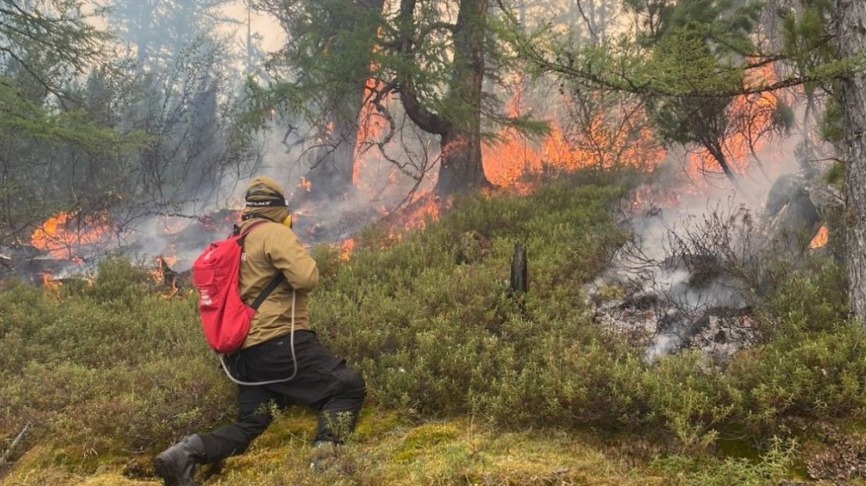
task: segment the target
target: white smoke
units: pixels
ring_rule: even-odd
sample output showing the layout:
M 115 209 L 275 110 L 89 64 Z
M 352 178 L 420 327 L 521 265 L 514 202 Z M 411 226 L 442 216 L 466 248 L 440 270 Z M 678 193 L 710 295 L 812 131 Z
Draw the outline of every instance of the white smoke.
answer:
M 689 180 L 682 168 L 685 153 L 671 154 L 652 182 L 638 188 L 636 194 L 643 200 L 627 209 L 624 222 L 633 235 L 633 242 L 623 248 L 608 271 L 585 289 L 596 312 L 596 319 L 624 332 L 642 332 L 647 336 L 645 357 L 649 362 L 678 349 L 699 331 L 697 321 L 707 324 L 711 312 L 718 309 L 740 312 L 748 308 L 748 283 L 721 267 L 733 263 L 749 266 L 759 249 L 758 243 L 770 230 L 770 223 L 765 214 L 765 204 L 771 187 L 779 176 L 798 172 L 800 168 L 794 153 L 795 139 L 772 145 L 757 155 L 764 164 L 739 177 L 739 191 L 726 178 L 712 177 L 700 181 Z M 610 288 L 621 288 L 620 298 L 606 303 L 601 295 L 611 295 Z M 746 332 L 744 340 L 753 338 Z

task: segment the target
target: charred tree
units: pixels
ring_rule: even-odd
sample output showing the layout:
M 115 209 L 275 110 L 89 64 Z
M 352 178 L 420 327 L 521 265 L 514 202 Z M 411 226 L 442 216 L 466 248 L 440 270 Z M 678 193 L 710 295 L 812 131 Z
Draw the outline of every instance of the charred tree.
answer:
M 840 78 L 839 104 L 842 114 L 841 126 L 843 131 L 843 155 L 846 165 L 846 213 L 845 222 L 847 226 L 846 240 L 849 289 L 852 311 L 866 325 L 866 71 L 862 67 L 862 59 L 866 51 L 866 3 L 861 0 L 836 0 L 836 40 L 839 53 L 845 59 L 860 59 L 855 64 L 857 68 Z
M 521 243 L 516 244 L 512 260 L 509 289 L 509 295 L 525 294 L 528 290 L 528 260 L 525 248 Z

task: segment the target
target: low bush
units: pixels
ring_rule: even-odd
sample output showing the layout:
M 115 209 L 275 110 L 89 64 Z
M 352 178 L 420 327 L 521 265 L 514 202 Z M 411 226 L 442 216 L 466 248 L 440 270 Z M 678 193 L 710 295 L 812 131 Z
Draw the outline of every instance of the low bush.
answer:
M 103 264 L 93 284 L 49 292 L 16 283 L 0 295 L 0 385 L 0 429 L 6 437 L 31 424 L 30 440 L 49 439 L 57 443 L 105 451 L 112 447 L 128 450 L 141 450 L 168 443 L 183 433 L 224 420 L 233 407 L 232 389 L 223 380 L 214 358 L 203 342 L 192 298 L 166 299 L 153 289 L 152 279 L 142 270 L 120 261 L 110 261 Z

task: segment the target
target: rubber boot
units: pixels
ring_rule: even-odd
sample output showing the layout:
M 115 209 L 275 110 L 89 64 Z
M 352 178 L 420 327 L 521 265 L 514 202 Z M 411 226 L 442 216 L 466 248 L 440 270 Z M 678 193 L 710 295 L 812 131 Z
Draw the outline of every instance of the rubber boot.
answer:
M 194 477 L 196 466 L 204 461 L 205 453 L 204 443 L 198 435 L 194 434 L 185 438 L 156 456 L 154 466 L 157 475 L 163 478 L 164 486 L 195 486 Z
M 339 455 L 338 444 L 331 441 L 320 440 L 315 442 L 312 447 L 313 451 L 310 462 L 310 468 L 316 472 L 322 472 L 333 467 L 337 462 Z

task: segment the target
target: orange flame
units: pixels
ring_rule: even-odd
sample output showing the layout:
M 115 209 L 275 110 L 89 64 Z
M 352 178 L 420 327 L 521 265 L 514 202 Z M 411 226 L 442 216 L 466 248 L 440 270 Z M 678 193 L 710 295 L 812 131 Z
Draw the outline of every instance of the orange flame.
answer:
M 772 128 L 774 113 L 779 102 L 778 95 L 768 92 L 736 96 L 728 109 L 729 132 L 722 142 L 722 149 L 729 167 L 736 174 L 744 174 L 750 166 L 750 155 L 766 146 L 766 140 L 763 136 Z M 701 180 L 700 174 L 720 172 L 718 162 L 705 148 L 700 148 L 688 157 L 687 173 L 694 180 Z M 770 84 L 776 79 L 772 64 L 768 64 L 757 70 L 749 72 L 744 82 L 747 87 Z
M 829 237 L 829 229 L 825 226 L 821 226 L 821 227 L 811 241 L 809 245 L 809 249 L 815 249 L 824 247 L 828 243 Z
M 356 156 L 359 155 L 366 145 L 380 138 L 385 133 L 386 123 L 384 117 L 378 116 L 378 109 L 374 101 L 379 92 L 384 88 L 384 84 L 376 78 L 368 78 L 365 83 L 364 94 L 365 103 L 359 116 L 359 128 L 356 143 Z M 375 69 L 374 65 L 371 69 Z
M 438 202 L 434 197 L 427 200 L 423 201 L 412 209 L 407 215 L 406 229 L 414 229 L 423 230 L 428 222 L 439 221 L 441 213 Z
M 366 79 L 364 87 L 364 104 L 357 118 L 358 130 L 355 142 L 355 162 L 353 168 L 353 184 L 361 189 L 362 183 L 362 172 L 366 167 L 367 163 L 362 156 L 367 149 L 382 139 L 386 132 L 388 126 L 385 117 L 381 115 L 377 103 L 390 105 L 390 99 L 378 100 L 386 84 L 374 76 L 379 70 L 379 63 L 372 61 L 369 68 L 370 77 Z M 381 39 L 384 33 L 382 28 L 377 28 L 376 37 Z M 379 49 L 377 45 L 373 50 L 374 56 Z
M 180 287 L 178 284 L 178 274 L 170 267 L 177 263 L 177 256 L 159 256 L 155 258 L 155 267 L 149 272 L 156 283 L 165 288 L 167 292 L 163 297 L 172 297 L 180 291 Z
M 356 245 L 355 240 L 350 238 L 344 241 L 340 244 L 340 260 L 344 262 L 349 260 L 354 249 Z
M 679 191 L 672 191 L 669 187 L 665 187 L 655 184 L 641 185 L 634 192 L 633 198 L 631 199 L 629 210 L 634 213 L 642 213 L 649 215 L 661 209 L 668 209 L 676 207 L 681 203 L 682 197 Z
M 176 264 L 178 260 L 176 256 L 161 255 L 154 258 L 154 268 L 150 272 L 154 277 L 157 281 L 162 281 L 164 276 L 164 272 L 169 269 Z
M 496 185 L 521 189 L 525 192 L 529 187 L 521 187 L 521 178 L 526 175 L 543 173 L 547 168 L 568 172 L 593 167 L 604 170 L 619 166 L 630 166 L 645 170 L 653 169 L 661 163 L 665 153 L 654 140 L 652 132 L 647 128 L 641 128 L 646 116 L 637 106 L 622 106 L 619 112 L 600 110 L 587 117 L 585 123 L 564 127 L 552 114 L 548 121 L 550 128 L 549 133 L 539 142 L 535 143 L 514 129 L 508 128 L 499 134 L 500 143 L 486 144 L 482 149 L 485 173 L 489 180 Z M 521 111 L 521 89 L 517 89 L 507 108 L 509 116 L 517 116 Z M 561 105 L 569 105 L 570 101 L 563 95 Z
M 91 245 L 102 242 L 110 233 L 110 226 L 107 215 L 103 214 L 91 217 L 75 218 L 70 213 L 62 212 L 47 220 L 31 234 L 31 245 L 36 248 L 50 253 L 53 258 L 60 259 L 74 260 L 80 258 L 75 252 L 82 246 Z
M 58 290 L 62 285 L 62 283 L 54 278 L 51 274 L 47 273 L 42 273 L 42 287 L 46 290 L 54 292 Z
M 436 193 L 428 193 L 415 197 L 414 200 L 397 212 L 389 215 L 386 224 L 387 237 L 385 241 L 388 244 L 400 242 L 406 233 L 415 230 L 423 230 L 428 224 L 439 220 L 443 211 L 447 209 L 450 202 L 440 200 Z

